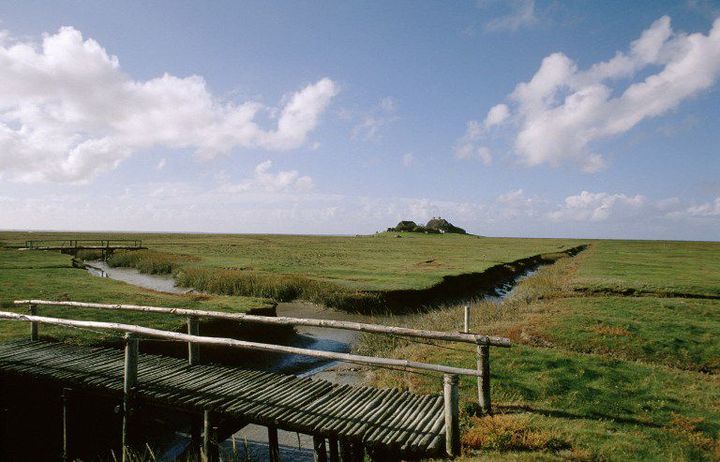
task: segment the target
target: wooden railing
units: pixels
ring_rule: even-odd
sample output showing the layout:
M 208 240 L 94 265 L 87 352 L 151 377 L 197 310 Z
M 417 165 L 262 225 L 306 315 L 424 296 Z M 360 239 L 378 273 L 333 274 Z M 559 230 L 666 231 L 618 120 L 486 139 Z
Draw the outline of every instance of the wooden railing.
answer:
M 459 406 L 458 375 L 477 377 L 479 405 L 482 411 L 487 413 L 491 412 L 489 347 L 494 346 L 504 348 L 511 347 L 510 339 L 476 334 L 468 332 L 469 316 L 467 308 L 465 318 L 465 332 L 446 332 L 336 320 L 260 316 L 247 314 L 177 308 L 118 304 L 105 304 L 69 301 L 31 300 L 15 300 L 14 305 L 27 305 L 29 315 L 0 311 L 0 319 L 4 319 L 29 322 L 31 340 L 38 340 L 39 324 L 43 324 L 124 332 L 126 353 L 125 372 L 125 384 L 132 388 L 137 380 L 137 336 L 184 342 L 188 344 L 188 362 L 191 366 L 199 363 L 199 345 L 215 345 L 261 351 L 308 356 L 331 360 L 406 370 L 418 370 L 444 374 L 444 392 L 447 453 L 452 456 L 459 455 Z M 436 340 L 475 344 L 477 348 L 477 370 L 391 358 L 382 358 L 245 341 L 228 338 L 201 336 L 199 330 L 199 318 L 220 319 L 286 326 L 308 326 Z M 70 320 L 36 315 L 39 306 L 60 306 L 117 311 L 128 311 L 165 314 L 186 317 L 188 329 L 187 334 L 127 324 L 93 321 Z
M 482 411 L 486 413 L 491 413 L 490 368 L 490 346 L 505 348 L 511 347 L 511 341 L 506 338 L 469 333 L 469 311 L 466 307 L 465 327 L 464 332 L 451 332 L 424 330 L 347 321 L 285 317 L 275 317 L 190 309 L 160 307 L 123 304 L 108 304 L 67 301 L 27 300 L 15 300 L 15 305 L 28 305 L 31 314 L 35 314 L 37 306 L 60 306 L 117 311 L 130 311 L 183 316 L 187 318 L 188 334 L 198 335 L 199 331 L 198 318 L 207 318 L 220 319 L 286 326 L 307 326 L 340 329 L 370 333 L 384 334 L 433 340 L 467 343 L 476 345 L 478 402 Z M 199 353 L 196 345 L 188 344 L 188 358 L 191 365 L 197 362 Z

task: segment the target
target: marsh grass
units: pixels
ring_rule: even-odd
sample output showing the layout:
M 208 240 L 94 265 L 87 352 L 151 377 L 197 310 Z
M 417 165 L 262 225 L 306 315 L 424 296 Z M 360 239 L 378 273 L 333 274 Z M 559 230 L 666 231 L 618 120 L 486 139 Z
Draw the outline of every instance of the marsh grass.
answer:
M 181 265 L 191 262 L 199 261 L 199 258 L 189 255 L 171 253 L 152 250 L 134 250 L 132 251 L 119 251 L 110 256 L 107 261 L 108 265 L 112 267 L 127 267 L 134 268 L 143 273 L 150 274 L 170 274 L 179 269 Z
M 379 299 L 377 295 L 351 290 L 326 281 L 318 281 L 298 275 L 291 275 L 264 273 L 248 270 L 232 268 L 217 268 L 185 266 L 175 274 L 177 284 L 184 287 L 191 287 L 201 291 L 216 294 L 250 296 L 268 298 L 282 302 L 286 302 L 298 299 L 308 301 L 351 311 L 367 311 L 379 306 Z

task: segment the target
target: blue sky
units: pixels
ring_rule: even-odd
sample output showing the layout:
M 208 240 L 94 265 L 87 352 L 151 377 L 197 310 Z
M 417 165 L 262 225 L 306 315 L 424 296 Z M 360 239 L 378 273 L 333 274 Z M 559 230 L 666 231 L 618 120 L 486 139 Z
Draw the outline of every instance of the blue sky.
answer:
M 438 215 L 481 235 L 720 240 L 720 21 L 720 2 L 480 1 L 458 2 L 94 2 L 0 2 L 0 224 L 0 229 L 57 229 L 368 234 L 403 219 L 423 221 Z

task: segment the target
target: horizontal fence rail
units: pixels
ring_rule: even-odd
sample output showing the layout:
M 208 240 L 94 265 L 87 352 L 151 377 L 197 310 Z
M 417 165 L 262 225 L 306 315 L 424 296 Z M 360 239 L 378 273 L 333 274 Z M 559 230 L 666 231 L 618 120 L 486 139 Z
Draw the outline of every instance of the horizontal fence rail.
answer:
M 132 239 L 59 239 L 57 240 L 31 240 L 25 241 L 25 247 L 31 249 L 58 248 L 67 248 L 90 247 L 94 248 L 113 247 L 127 247 L 129 248 L 142 247 L 142 240 Z
M 28 315 L 0 311 L 0 319 L 20 321 L 79 328 L 98 329 L 127 333 L 131 333 L 152 338 L 158 338 L 180 342 L 222 346 L 260 351 L 308 356 L 353 363 L 407 370 L 413 369 L 445 374 L 481 377 L 483 372 L 477 370 L 425 363 L 399 359 L 379 358 L 343 353 L 324 351 L 245 341 L 230 338 L 198 336 L 127 324 L 92 321 L 85 321 L 64 319 L 49 317 Z
M 168 314 L 189 317 L 213 318 L 267 324 L 287 326 L 297 325 L 348 330 L 370 333 L 390 334 L 400 336 L 422 338 L 434 340 L 451 341 L 506 348 L 511 347 L 511 342 L 508 338 L 481 335 L 469 333 L 422 330 L 400 327 L 387 326 L 358 322 L 286 317 L 275 317 L 190 309 L 118 304 L 108 304 L 68 301 L 30 300 L 15 300 L 14 305 L 28 305 L 63 306 L 83 308 Z

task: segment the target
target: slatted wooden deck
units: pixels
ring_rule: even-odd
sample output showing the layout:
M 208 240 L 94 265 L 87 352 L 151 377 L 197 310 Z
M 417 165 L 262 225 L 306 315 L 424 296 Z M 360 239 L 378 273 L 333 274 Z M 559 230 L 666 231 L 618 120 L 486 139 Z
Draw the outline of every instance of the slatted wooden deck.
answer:
M 200 412 L 209 409 L 215 413 L 254 423 L 288 430 L 357 442 L 367 447 L 399 451 L 401 455 L 424 456 L 442 455 L 445 442 L 445 426 L 442 397 L 435 395 L 417 395 L 397 390 L 332 384 L 326 381 L 267 372 L 210 365 L 188 366 L 185 360 L 153 355 L 141 354 L 138 363 L 138 386 L 135 398 L 141 402 Z M 99 391 L 123 397 L 123 352 L 115 349 L 79 346 L 40 341 L 15 341 L 0 344 L 0 374 L 23 375 L 61 383 L 79 390 Z

